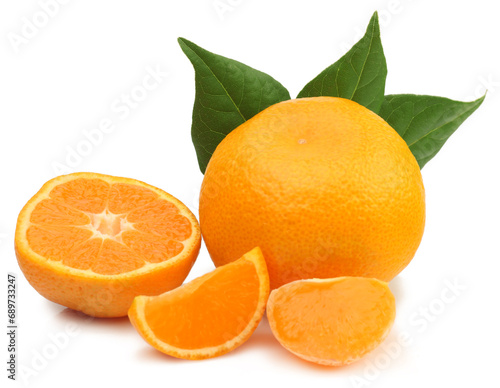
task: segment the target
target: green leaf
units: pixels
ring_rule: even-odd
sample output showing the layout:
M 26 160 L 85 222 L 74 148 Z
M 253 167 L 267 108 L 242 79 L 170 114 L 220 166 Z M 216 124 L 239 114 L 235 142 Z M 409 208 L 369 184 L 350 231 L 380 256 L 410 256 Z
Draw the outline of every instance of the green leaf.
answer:
M 419 164 L 421 168 L 434 157 L 448 139 L 456 130 L 482 103 L 485 96 L 471 102 L 462 102 L 440 97 L 422 95 L 402 94 L 400 95 L 390 95 L 386 96 L 379 114 L 384 119 L 403 137 Z
M 387 67 L 380 37 L 380 32 L 377 12 L 375 12 L 371 19 L 363 38 L 354 45 L 343 57 L 323 71 L 315 78 L 306 85 L 298 95 L 299 98 L 306 97 L 328 96 L 341 97 L 355 101 L 373 111 L 377 114 L 383 102 L 387 72 Z
M 239 62 L 210 52 L 183 38 L 177 40 L 194 67 L 196 92 L 192 121 L 192 140 L 196 150 L 200 170 L 204 173 L 207 165 L 218 144 L 235 128 L 269 106 L 291 98 L 284 86 L 270 76 Z

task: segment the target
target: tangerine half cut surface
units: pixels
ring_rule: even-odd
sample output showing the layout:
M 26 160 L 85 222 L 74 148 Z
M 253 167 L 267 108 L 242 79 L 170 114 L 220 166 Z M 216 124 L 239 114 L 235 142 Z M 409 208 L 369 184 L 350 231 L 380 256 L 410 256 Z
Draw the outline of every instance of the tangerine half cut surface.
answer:
M 289 283 L 272 292 L 268 301 L 267 315 L 273 334 L 283 347 L 299 357 L 318 364 L 335 366 L 346 365 L 356 361 L 377 347 L 388 335 L 395 319 L 395 299 L 386 282 L 371 278 L 355 277 L 340 277 L 331 279 L 320 279 L 300 280 Z
M 195 217 L 184 204 L 169 194 L 157 188 L 136 180 L 91 173 L 77 173 L 54 178 L 45 184 L 41 189 L 23 208 L 18 219 L 15 238 L 16 253 L 20 267 L 30 284 L 42 295 L 52 301 L 93 316 L 106 317 L 125 316 L 135 296 L 140 295 L 156 295 L 179 286 L 187 276 L 198 254 L 201 240 L 199 226 Z
M 260 248 L 255 248 L 236 261 L 220 267 L 180 287 L 158 296 L 139 296 L 135 298 L 128 314 L 133 325 L 145 340 L 156 349 L 171 356 L 186 359 L 203 359 L 219 356 L 232 350 L 244 343 L 250 336 L 258 325 L 264 313 L 270 289 L 266 264 Z

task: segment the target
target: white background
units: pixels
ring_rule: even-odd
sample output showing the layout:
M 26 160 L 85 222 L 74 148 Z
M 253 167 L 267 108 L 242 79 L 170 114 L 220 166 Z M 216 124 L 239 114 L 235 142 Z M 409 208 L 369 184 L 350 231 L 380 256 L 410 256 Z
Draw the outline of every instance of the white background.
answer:
M 18 274 L 18 383 L 43 387 L 75 387 L 147 384 L 153 386 L 211 386 L 442 387 L 493 386 L 498 383 L 498 350 L 500 346 L 498 299 L 500 214 L 499 163 L 500 43 L 497 2 L 490 0 L 447 0 L 307 1 L 221 0 L 68 1 L 44 21 L 39 1 L 1 1 L 0 22 L 3 38 L 0 44 L 0 171 L 1 177 L 0 248 L 3 271 L 1 286 L 5 301 L 6 271 Z M 84 133 L 97 127 L 102 119 L 111 119 L 117 127 L 78 161 L 73 160 L 72 170 L 97 172 L 140 179 L 174 194 L 197 213 L 197 196 L 202 178 L 190 137 L 191 112 L 194 96 L 194 71 L 175 40 L 180 35 L 214 52 L 234 58 L 276 77 L 295 96 L 301 87 L 344 53 L 361 36 L 374 10 L 380 13 L 382 37 L 388 64 L 387 93 L 414 93 L 444 96 L 459 100 L 473 100 L 489 89 L 485 104 L 453 135 L 436 158 L 423 169 L 427 200 L 427 222 L 423 241 L 413 262 L 390 285 L 397 298 L 397 320 L 390 336 L 381 348 L 352 366 L 333 369 L 306 363 L 287 352 L 273 339 L 265 319 L 248 342 L 227 356 L 199 362 L 181 361 L 161 354 L 142 341 L 127 319 L 88 319 L 42 298 L 27 282 L 18 268 L 12 245 L 17 213 L 44 182 L 58 174 L 57 163 L 66 163 L 67 155 L 86 139 Z M 141 84 L 149 68 L 169 72 L 126 118 L 114 111 L 122 96 Z M 10 41 L 33 18 L 44 25 L 16 48 Z M 188 279 L 214 268 L 204 246 Z M 228 4 L 227 10 L 217 12 L 215 5 Z M 5 337 L 1 360 L 7 358 Z M 7 372 L 3 366 L 1 379 L 5 381 Z

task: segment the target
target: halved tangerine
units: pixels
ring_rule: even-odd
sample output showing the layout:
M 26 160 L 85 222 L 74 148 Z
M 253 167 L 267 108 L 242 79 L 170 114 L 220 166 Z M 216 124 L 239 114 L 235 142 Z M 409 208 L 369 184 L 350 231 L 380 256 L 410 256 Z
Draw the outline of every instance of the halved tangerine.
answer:
M 353 277 L 341 277 L 329 279 L 318 279 L 300 280 L 289 283 L 272 292 L 267 305 L 267 316 L 273 333 L 282 346 L 299 357 L 318 364 L 338 366 L 352 363 L 377 347 L 387 337 L 395 318 L 395 299 L 386 282 L 371 278 Z
M 144 339 L 157 350 L 174 357 L 186 359 L 203 359 L 219 356 L 232 350 L 244 343 L 254 331 L 263 316 L 269 294 L 269 279 L 265 261 L 260 248 L 255 248 L 236 261 L 220 267 L 180 287 L 158 296 L 140 296 L 136 297 L 128 313 L 131 322 Z
M 198 254 L 201 240 L 199 226 L 195 217 L 183 203 L 164 191 L 136 180 L 93 173 L 76 173 L 58 177 L 47 182 L 22 210 L 18 219 L 15 238 L 15 248 L 20 267 L 30 284 L 42 295 L 52 301 L 93 316 L 106 317 L 125 316 L 135 296 L 140 295 L 156 295 L 181 285 L 188 274 Z

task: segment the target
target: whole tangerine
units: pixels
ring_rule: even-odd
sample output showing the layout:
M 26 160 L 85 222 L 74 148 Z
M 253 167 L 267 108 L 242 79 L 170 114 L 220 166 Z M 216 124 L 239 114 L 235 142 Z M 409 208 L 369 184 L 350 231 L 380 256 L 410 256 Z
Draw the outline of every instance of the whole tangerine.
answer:
M 207 167 L 200 193 L 200 224 L 203 237 L 213 262 L 219 266 L 235 260 L 254 247 L 260 246 L 266 258 L 272 289 L 299 279 L 359 276 L 389 281 L 407 266 L 414 256 L 423 235 L 425 220 L 425 193 L 419 165 L 405 142 L 397 132 L 379 116 L 354 101 L 332 97 L 317 97 L 291 100 L 272 105 L 235 129 L 218 145 Z

